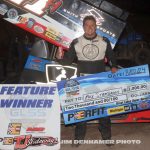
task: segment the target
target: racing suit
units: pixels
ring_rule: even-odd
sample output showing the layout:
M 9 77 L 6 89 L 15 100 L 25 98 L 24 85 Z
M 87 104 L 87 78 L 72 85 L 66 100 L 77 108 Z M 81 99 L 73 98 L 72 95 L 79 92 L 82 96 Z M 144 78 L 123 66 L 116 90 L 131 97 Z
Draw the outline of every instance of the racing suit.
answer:
M 110 43 L 107 38 L 99 37 L 101 36 L 97 35 L 93 38 L 88 38 L 83 35 L 83 36 L 80 37 L 72 41 L 72 42 L 69 49 L 64 55 L 63 60 L 59 61 L 60 63 L 64 65 L 68 65 L 72 63 L 76 58 L 77 62 L 77 73 L 79 77 L 81 73 L 86 74 L 91 74 L 103 72 L 105 71 L 105 65 L 104 58 L 107 57 L 107 58 L 111 64 L 112 67 L 116 67 L 116 60 L 113 53 Z M 99 131 L 101 132 L 102 138 L 102 139 L 106 140 L 111 138 L 111 122 L 109 117 L 99 118 Z M 85 136 L 86 132 L 86 122 L 76 123 L 75 134 L 75 139 L 78 140 L 83 140 Z

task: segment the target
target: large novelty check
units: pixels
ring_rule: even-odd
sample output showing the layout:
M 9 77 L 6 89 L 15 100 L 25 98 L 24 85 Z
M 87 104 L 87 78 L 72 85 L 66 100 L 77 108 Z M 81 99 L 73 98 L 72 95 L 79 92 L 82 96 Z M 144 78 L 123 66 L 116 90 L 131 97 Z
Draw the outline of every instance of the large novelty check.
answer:
M 111 72 L 100 73 L 77 78 L 58 82 L 58 90 L 61 103 L 62 110 L 65 124 L 70 124 L 79 122 L 86 121 L 98 118 L 109 116 L 120 114 L 148 109 L 150 108 L 150 82 L 148 66 L 144 64 L 143 66 L 131 67 L 132 68 L 121 69 L 113 75 Z

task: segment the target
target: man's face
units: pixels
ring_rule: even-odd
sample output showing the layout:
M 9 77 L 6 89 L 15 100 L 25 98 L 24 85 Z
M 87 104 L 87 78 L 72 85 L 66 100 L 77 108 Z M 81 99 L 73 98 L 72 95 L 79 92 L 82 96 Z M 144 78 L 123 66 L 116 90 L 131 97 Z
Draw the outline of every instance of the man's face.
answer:
M 84 26 L 83 27 L 84 31 L 84 35 L 89 38 L 93 38 L 96 34 L 96 23 L 92 20 L 86 20 Z

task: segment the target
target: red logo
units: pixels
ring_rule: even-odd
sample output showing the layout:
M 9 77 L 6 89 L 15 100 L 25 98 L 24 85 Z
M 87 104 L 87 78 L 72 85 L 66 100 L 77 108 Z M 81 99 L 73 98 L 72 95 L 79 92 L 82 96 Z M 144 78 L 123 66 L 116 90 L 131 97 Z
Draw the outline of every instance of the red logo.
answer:
M 43 127 L 28 127 L 26 131 L 29 132 L 42 132 L 46 129 Z
M 32 61 L 36 63 L 38 63 L 43 62 L 39 59 L 33 59 Z
M 58 144 L 58 140 L 59 139 L 48 136 L 40 137 L 32 137 L 32 135 L 24 135 L 16 137 L 15 136 L 14 142 L 15 140 L 15 145 L 14 149 L 16 150 L 21 149 L 25 149 L 30 146 L 41 146 L 39 145 L 53 146 L 57 144 Z

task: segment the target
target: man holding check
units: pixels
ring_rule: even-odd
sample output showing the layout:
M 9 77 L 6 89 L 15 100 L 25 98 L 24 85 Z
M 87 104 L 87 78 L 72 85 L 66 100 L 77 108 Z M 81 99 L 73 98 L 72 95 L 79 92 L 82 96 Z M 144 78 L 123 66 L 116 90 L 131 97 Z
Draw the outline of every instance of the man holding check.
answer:
M 104 37 L 102 37 L 96 34 L 96 19 L 92 16 L 86 16 L 83 21 L 83 24 L 84 34 L 80 37 L 72 41 L 72 42 L 68 51 L 64 53 L 63 57 L 63 52 L 59 50 L 56 55 L 56 57 L 61 64 L 64 65 L 69 65 L 76 60 L 77 62 L 77 68 L 78 72 L 77 75 L 80 76 L 80 74 L 91 74 L 103 72 L 105 71 L 105 64 L 104 60 L 106 56 L 109 61 L 111 66 L 111 70 L 113 74 L 117 71 L 116 62 L 112 48 L 108 39 Z M 109 117 L 99 118 L 99 126 L 98 128 L 102 136 L 103 141 L 104 140 L 110 140 L 111 138 L 111 122 Z M 76 123 L 75 134 L 75 140 L 84 140 L 86 132 L 86 122 Z

